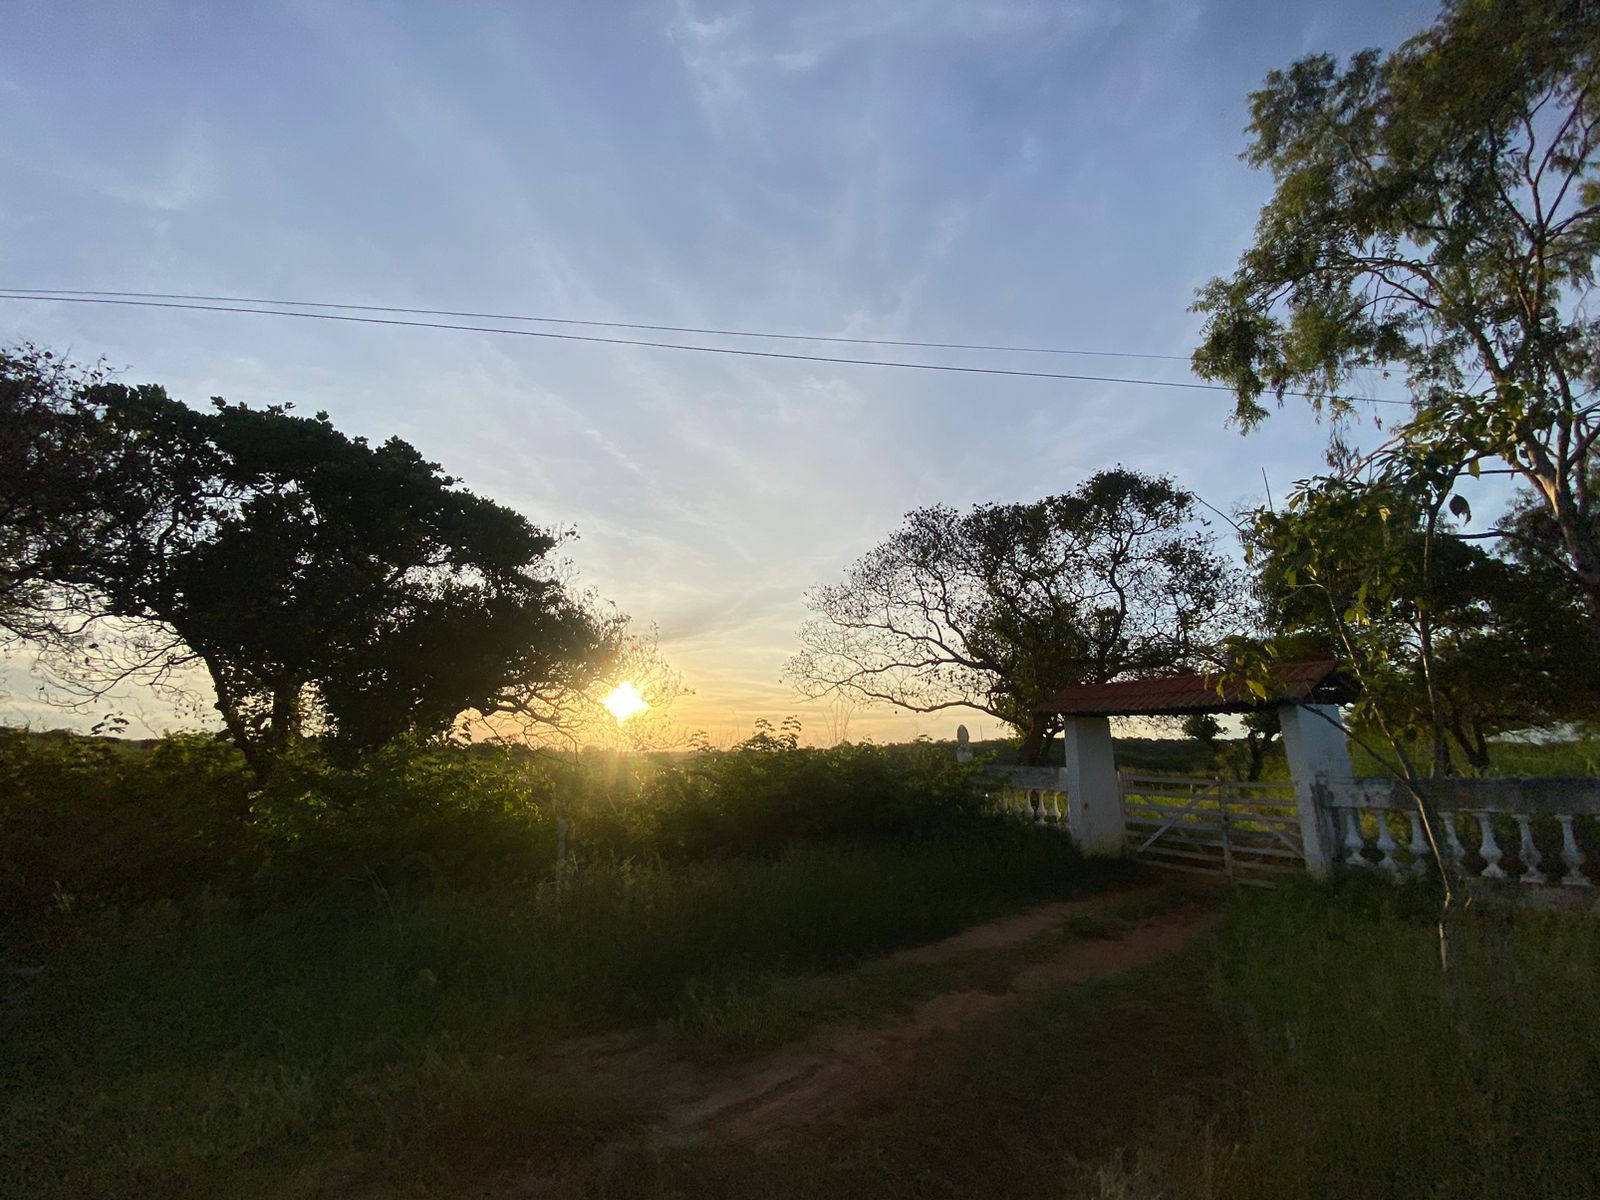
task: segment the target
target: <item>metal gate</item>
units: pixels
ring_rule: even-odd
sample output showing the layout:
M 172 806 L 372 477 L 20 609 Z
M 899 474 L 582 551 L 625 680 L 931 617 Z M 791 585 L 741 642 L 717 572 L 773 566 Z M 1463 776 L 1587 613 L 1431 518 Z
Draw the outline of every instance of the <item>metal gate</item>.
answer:
M 1118 773 L 1130 856 L 1165 869 L 1223 876 L 1244 883 L 1263 883 L 1304 870 L 1303 842 L 1292 783 L 1255 783 L 1213 779 L 1167 777 Z

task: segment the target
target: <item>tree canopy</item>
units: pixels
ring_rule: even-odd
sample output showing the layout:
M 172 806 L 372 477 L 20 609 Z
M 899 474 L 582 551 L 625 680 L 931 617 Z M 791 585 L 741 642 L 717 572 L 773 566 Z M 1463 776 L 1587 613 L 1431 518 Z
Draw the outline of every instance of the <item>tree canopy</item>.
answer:
M 6 473 L 38 487 L 30 504 L 4 492 L 7 627 L 22 637 L 69 637 L 106 618 L 166 632 L 151 667 L 192 660 L 204 664 L 225 726 L 259 775 L 298 733 L 317 728 L 335 748 L 368 749 L 407 731 L 445 731 L 464 710 L 516 712 L 536 720 L 555 720 L 562 695 L 593 680 L 619 648 L 627 620 L 568 588 L 552 555 L 566 536 L 537 528 L 516 512 L 471 493 L 397 437 L 376 445 L 336 430 L 325 413 L 302 417 L 284 405 L 260 408 L 214 400 L 209 412 L 190 409 L 155 386 L 125 386 L 96 373 L 62 371 L 40 352 L 23 350 L 0 357 L 0 397 L 29 433 L 4 443 Z
M 1433 773 L 1450 773 L 1460 760 L 1477 771 L 1489 764 L 1489 740 L 1494 734 L 1593 719 L 1600 711 L 1600 656 L 1579 591 L 1550 561 L 1559 557 L 1547 512 L 1523 500 L 1515 518 L 1543 529 L 1515 535 L 1535 561 L 1531 565 L 1459 536 L 1458 521 L 1469 513 L 1457 496 L 1452 506 L 1414 470 L 1373 477 L 1327 476 L 1302 483 L 1281 511 L 1258 511 L 1250 543 L 1268 629 L 1293 657 L 1312 650 L 1339 656 L 1360 679 L 1364 692 L 1353 713 L 1357 725 L 1371 725 L 1407 760 L 1414 745 L 1424 747 Z
M 1369 371 L 1406 380 L 1414 410 L 1391 427 L 1392 444 L 1474 474 L 1485 460 L 1501 459 L 1528 483 L 1550 512 L 1562 546 L 1562 565 L 1600 618 L 1600 542 L 1595 538 L 1588 461 L 1600 428 L 1600 337 L 1587 309 L 1600 233 L 1600 7 L 1585 0 L 1450 0 L 1436 23 L 1387 57 L 1365 50 L 1343 65 L 1317 54 L 1271 74 L 1252 98 L 1246 162 L 1272 172 L 1276 187 L 1236 272 L 1202 287 L 1195 307 L 1208 318 L 1194 364 L 1198 374 L 1233 386 L 1239 419 L 1247 428 L 1267 416 L 1263 396 L 1303 392 L 1319 410 L 1348 415 Z
M 842 581 L 808 592 L 809 618 L 800 629 L 801 650 L 789 663 L 786 676 L 807 696 L 841 694 L 927 713 L 961 706 L 990 714 L 1026 734 L 1028 754 L 1037 755 L 1054 726 L 1031 711 L 1038 702 L 1064 686 L 1196 666 L 1231 625 L 1241 591 L 1236 572 L 1196 513 L 1196 498 L 1170 480 L 1118 468 L 1100 472 L 1072 492 L 1027 503 L 977 505 L 965 512 L 938 505 L 909 512 L 900 528 L 849 567 Z

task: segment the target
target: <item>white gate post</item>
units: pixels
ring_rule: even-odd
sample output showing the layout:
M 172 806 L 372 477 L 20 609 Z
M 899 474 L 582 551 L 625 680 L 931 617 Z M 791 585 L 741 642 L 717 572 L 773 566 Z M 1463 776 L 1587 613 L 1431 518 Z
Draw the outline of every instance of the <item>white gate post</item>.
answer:
M 1337 706 L 1285 704 L 1278 707 L 1284 745 L 1295 790 L 1306 868 L 1314 878 L 1323 879 L 1330 876 L 1338 844 L 1333 811 L 1322 803 L 1318 787 L 1319 779 L 1349 779 L 1353 774 L 1347 743 Z
M 1118 783 L 1109 719 L 1105 717 L 1068 717 L 1065 722 L 1064 771 L 1071 832 L 1079 849 L 1089 855 L 1121 855 L 1125 849 L 1125 825 L 1122 799 Z

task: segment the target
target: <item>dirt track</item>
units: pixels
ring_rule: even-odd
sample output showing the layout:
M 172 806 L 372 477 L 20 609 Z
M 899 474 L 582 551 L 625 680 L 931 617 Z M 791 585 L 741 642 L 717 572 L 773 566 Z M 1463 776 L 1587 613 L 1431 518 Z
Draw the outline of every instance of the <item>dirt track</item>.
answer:
M 880 1103 L 893 1102 L 916 1090 L 919 1063 L 946 1037 L 1060 986 L 1103 978 L 1176 952 L 1205 931 L 1216 917 L 1212 906 L 1189 904 L 1112 929 L 1112 935 L 1067 940 L 1044 957 L 1019 966 L 1001 986 L 944 991 L 921 1002 L 910 1015 L 870 1025 L 842 1024 L 822 1027 L 802 1041 L 754 1057 L 708 1063 L 684 1057 L 657 1035 L 637 1032 L 574 1040 L 556 1047 L 547 1068 L 589 1091 L 648 1098 L 659 1117 L 653 1133 L 672 1144 L 713 1138 L 760 1146 L 837 1124 Z M 882 961 L 887 965 L 969 963 L 1000 954 L 1050 933 L 1075 917 L 1094 917 L 1139 894 L 1123 893 L 1045 905 L 971 928 L 942 941 L 901 952 Z

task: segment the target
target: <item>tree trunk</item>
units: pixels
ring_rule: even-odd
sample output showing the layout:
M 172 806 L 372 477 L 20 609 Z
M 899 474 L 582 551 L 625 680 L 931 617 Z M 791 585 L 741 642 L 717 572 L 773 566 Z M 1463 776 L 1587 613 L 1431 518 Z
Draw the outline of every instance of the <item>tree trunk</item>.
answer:
M 229 684 L 219 665 L 208 655 L 202 653 L 201 658 L 210 674 L 216 696 L 215 707 L 222 717 L 226 731 L 259 784 L 266 784 L 270 773 L 269 757 L 263 754 L 250 734 L 236 704 Z
M 1021 754 L 1023 765 L 1033 766 L 1046 765 L 1050 743 L 1054 732 L 1053 726 L 1047 715 L 1035 713 L 1031 715 L 1030 722 L 1022 743 Z
M 1460 749 L 1469 766 L 1474 770 L 1481 773 L 1488 768 L 1490 761 L 1486 738 L 1482 730 L 1474 727 L 1469 730 L 1459 711 L 1452 711 L 1449 720 L 1449 730 L 1452 739 Z
M 1264 768 L 1265 755 L 1272 739 L 1270 735 L 1264 735 L 1253 730 L 1248 732 L 1246 740 L 1249 757 L 1247 772 L 1247 779 L 1250 783 L 1259 781 Z
M 1545 495 L 1568 557 L 1571 570 L 1582 592 L 1591 617 L 1600 625 L 1600 548 L 1579 511 L 1569 488 L 1548 482 L 1536 473 L 1529 473 L 1535 486 Z

